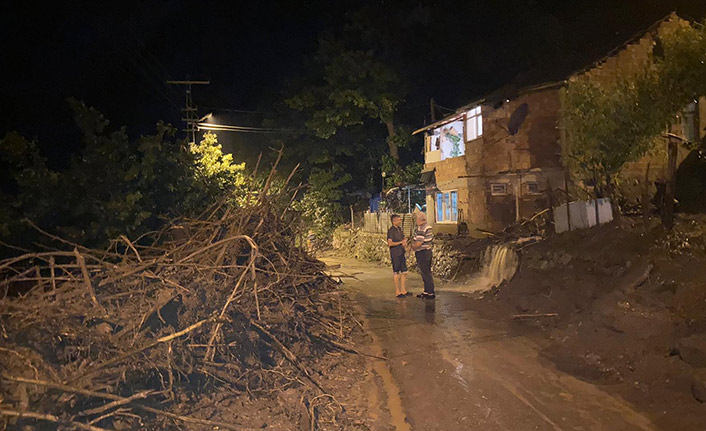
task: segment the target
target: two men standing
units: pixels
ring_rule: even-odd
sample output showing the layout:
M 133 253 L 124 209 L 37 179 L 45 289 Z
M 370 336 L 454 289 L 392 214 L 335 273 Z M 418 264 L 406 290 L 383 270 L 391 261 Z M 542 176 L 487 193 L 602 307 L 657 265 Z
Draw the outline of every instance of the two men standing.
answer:
M 424 292 L 416 296 L 426 299 L 431 299 L 435 298 L 433 277 L 431 272 L 433 232 L 431 226 L 427 224 L 426 214 L 419 212 L 416 216 L 416 226 L 411 247 L 415 252 L 418 267 L 424 282 Z M 388 230 L 387 241 L 390 251 L 393 270 L 393 279 L 395 286 L 396 296 L 400 298 L 412 295 L 406 289 L 406 278 L 407 268 L 405 255 L 408 244 L 401 227 L 403 218 L 396 214 L 391 216 L 392 227 Z

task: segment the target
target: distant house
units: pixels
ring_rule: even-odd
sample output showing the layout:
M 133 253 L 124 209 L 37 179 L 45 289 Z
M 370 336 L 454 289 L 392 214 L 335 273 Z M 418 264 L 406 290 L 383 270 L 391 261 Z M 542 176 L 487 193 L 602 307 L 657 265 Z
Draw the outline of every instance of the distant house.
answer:
M 562 163 L 561 151 L 568 138 L 562 128 L 562 92 L 567 83 L 582 79 L 599 80 L 613 80 L 636 73 L 651 61 L 661 33 L 690 23 L 672 13 L 586 68 L 549 79 L 538 79 L 528 85 L 509 85 L 457 109 L 455 113 L 415 131 L 425 135 L 425 162 L 421 180 L 427 185 L 427 210 L 439 232 L 455 233 L 462 222 L 472 231 L 478 229 L 498 231 L 520 219 L 526 219 L 551 205 L 551 200 L 561 198 L 566 171 Z M 622 176 L 644 178 L 646 165 L 650 162 L 650 177 L 654 182 L 665 178 L 667 157 L 647 156 L 643 160 L 626 167 Z M 685 123 L 681 133 L 699 133 L 698 117 L 706 118 L 706 103 L 695 103 L 684 113 Z

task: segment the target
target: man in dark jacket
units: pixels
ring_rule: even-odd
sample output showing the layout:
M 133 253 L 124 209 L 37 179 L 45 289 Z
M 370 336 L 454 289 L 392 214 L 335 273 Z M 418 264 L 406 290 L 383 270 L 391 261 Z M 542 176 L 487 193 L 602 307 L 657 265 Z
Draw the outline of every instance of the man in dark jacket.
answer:
M 407 241 L 401 228 L 402 220 L 399 215 L 395 214 L 391 216 L 392 227 L 387 231 L 387 243 L 390 249 L 390 254 L 393 270 L 393 280 L 395 287 L 395 293 L 398 298 L 402 298 L 410 295 L 406 289 L 406 280 L 408 268 L 406 262 L 405 249 L 407 245 Z

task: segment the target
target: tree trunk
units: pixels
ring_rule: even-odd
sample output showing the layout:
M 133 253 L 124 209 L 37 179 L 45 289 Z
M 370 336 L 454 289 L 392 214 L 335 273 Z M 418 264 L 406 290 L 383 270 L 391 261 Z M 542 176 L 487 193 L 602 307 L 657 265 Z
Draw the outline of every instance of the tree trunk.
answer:
M 564 183 L 566 198 L 566 204 L 567 226 L 567 230 L 571 232 L 571 224 L 570 201 L 569 188 L 568 184 L 570 176 L 567 168 L 566 167 L 565 172 Z
M 650 201 L 649 197 L 650 185 L 649 180 L 650 162 L 647 165 L 643 187 L 642 196 L 642 210 L 643 222 L 646 229 L 649 223 L 650 211 Z
M 598 200 L 601 194 L 598 185 L 598 181 L 597 176 L 594 171 L 593 182 L 594 180 L 594 194 L 595 198 L 594 202 L 595 218 L 595 225 L 598 226 L 600 225 L 600 215 L 599 211 Z
M 392 120 L 386 120 L 385 123 L 387 127 L 388 133 L 388 137 L 387 141 L 389 149 L 390 156 L 397 162 L 399 159 L 399 155 L 398 148 L 397 144 L 394 139 L 396 136 L 396 131 Z
M 662 217 L 663 226 L 668 230 L 672 230 L 674 223 L 674 209 L 675 187 L 676 161 L 678 148 L 677 143 L 670 139 L 668 146 L 668 169 L 664 205 L 664 209 Z
M 617 220 L 621 218 L 621 211 L 616 198 L 615 186 L 610 175 L 606 173 L 606 186 L 605 191 L 606 196 L 610 199 L 611 206 L 613 214 L 613 219 Z

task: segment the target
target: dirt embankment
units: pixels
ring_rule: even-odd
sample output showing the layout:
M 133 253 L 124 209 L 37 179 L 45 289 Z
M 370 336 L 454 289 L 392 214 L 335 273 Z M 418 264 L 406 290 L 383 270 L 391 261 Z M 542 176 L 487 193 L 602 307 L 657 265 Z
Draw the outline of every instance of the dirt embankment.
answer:
M 561 370 L 617 393 L 644 410 L 656 424 L 670 429 L 691 430 L 702 429 L 706 419 L 706 268 L 706 225 L 704 218 L 682 218 L 672 234 L 667 234 L 657 225 L 646 228 L 635 221 L 627 219 L 594 229 L 572 232 L 521 249 L 521 266 L 512 281 L 486 293 L 479 305 L 479 313 L 513 319 L 514 329 L 535 338 L 542 345 L 545 358 Z

